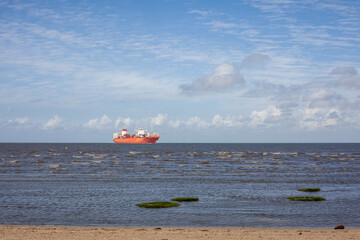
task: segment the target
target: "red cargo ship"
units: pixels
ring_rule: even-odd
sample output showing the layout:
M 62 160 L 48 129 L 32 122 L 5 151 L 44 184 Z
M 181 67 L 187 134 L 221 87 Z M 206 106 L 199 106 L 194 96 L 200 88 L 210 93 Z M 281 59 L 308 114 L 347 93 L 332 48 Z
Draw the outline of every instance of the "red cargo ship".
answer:
M 147 133 L 147 130 L 141 129 L 141 128 L 136 130 L 135 129 L 136 133 L 135 135 L 131 135 L 127 133 L 127 129 L 123 129 L 122 132 L 113 134 L 113 141 L 117 143 L 126 144 L 139 144 L 156 143 L 157 141 L 160 137 L 157 133 Z

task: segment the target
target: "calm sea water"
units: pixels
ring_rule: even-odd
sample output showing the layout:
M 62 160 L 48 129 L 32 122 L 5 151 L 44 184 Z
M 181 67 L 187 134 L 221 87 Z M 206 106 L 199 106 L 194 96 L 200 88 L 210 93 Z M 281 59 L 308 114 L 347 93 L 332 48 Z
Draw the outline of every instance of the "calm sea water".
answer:
M 0 147 L 0 224 L 132 226 L 186 226 L 251 227 L 333 227 L 342 223 L 347 227 L 360 227 L 360 144 L 167 144 L 145 145 L 95 144 L 12 144 L 2 143 Z M 136 207 L 136 203 L 156 201 L 167 201 L 174 197 L 199 197 L 199 202 L 182 203 L 180 207 L 163 209 L 147 209 Z M 285 198 L 290 196 L 323 196 L 327 201 L 315 202 L 294 202 Z M 297 188 L 318 187 L 322 191 L 315 193 L 297 192 Z

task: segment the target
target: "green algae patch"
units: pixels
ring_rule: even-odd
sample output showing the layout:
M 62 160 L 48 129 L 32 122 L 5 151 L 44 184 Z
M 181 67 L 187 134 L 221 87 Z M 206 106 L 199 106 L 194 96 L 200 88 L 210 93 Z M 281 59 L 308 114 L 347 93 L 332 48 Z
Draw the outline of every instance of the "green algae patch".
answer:
M 320 188 L 304 188 L 302 189 L 297 189 L 298 191 L 309 192 L 316 192 L 320 191 Z
M 185 197 L 181 198 L 172 198 L 171 201 L 182 202 L 188 202 L 199 201 L 199 198 L 191 197 Z
M 325 198 L 318 196 L 307 196 L 303 197 L 288 197 L 286 198 L 292 201 L 321 201 L 325 200 Z
M 163 201 L 165 202 L 153 202 L 143 203 L 135 204 L 139 207 L 150 208 L 162 208 L 177 207 L 181 205 L 178 203 Z

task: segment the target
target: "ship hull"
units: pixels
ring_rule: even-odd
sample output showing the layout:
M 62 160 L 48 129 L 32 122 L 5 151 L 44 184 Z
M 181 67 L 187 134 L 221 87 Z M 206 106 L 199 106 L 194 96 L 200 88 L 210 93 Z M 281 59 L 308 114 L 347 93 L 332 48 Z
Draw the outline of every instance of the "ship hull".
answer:
M 121 137 L 113 139 L 113 140 L 115 143 L 124 144 L 155 144 L 159 138 L 159 136 L 155 136 L 153 137 L 131 137 L 123 138 Z

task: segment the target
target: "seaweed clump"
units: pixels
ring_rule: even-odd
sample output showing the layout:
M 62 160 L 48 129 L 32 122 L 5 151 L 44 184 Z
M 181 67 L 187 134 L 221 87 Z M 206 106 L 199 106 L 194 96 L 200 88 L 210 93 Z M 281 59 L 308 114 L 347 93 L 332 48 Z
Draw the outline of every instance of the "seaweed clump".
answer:
M 325 200 L 325 198 L 318 196 L 307 196 L 303 197 L 288 197 L 286 198 L 292 201 L 321 201 Z
M 304 188 L 302 189 L 297 189 L 298 191 L 309 192 L 316 192 L 320 191 L 320 188 Z
M 191 197 L 184 197 L 180 198 L 172 198 L 171 201 L 182 202 L 186 202 L 199 201 L 199 198 Z
M 178 203 L 163 201 L 165 202 L 153 202 L 143 203 L 135 204 L 139 207 L 150 208 L 162 208 L 177 207 L 181 205 Z

